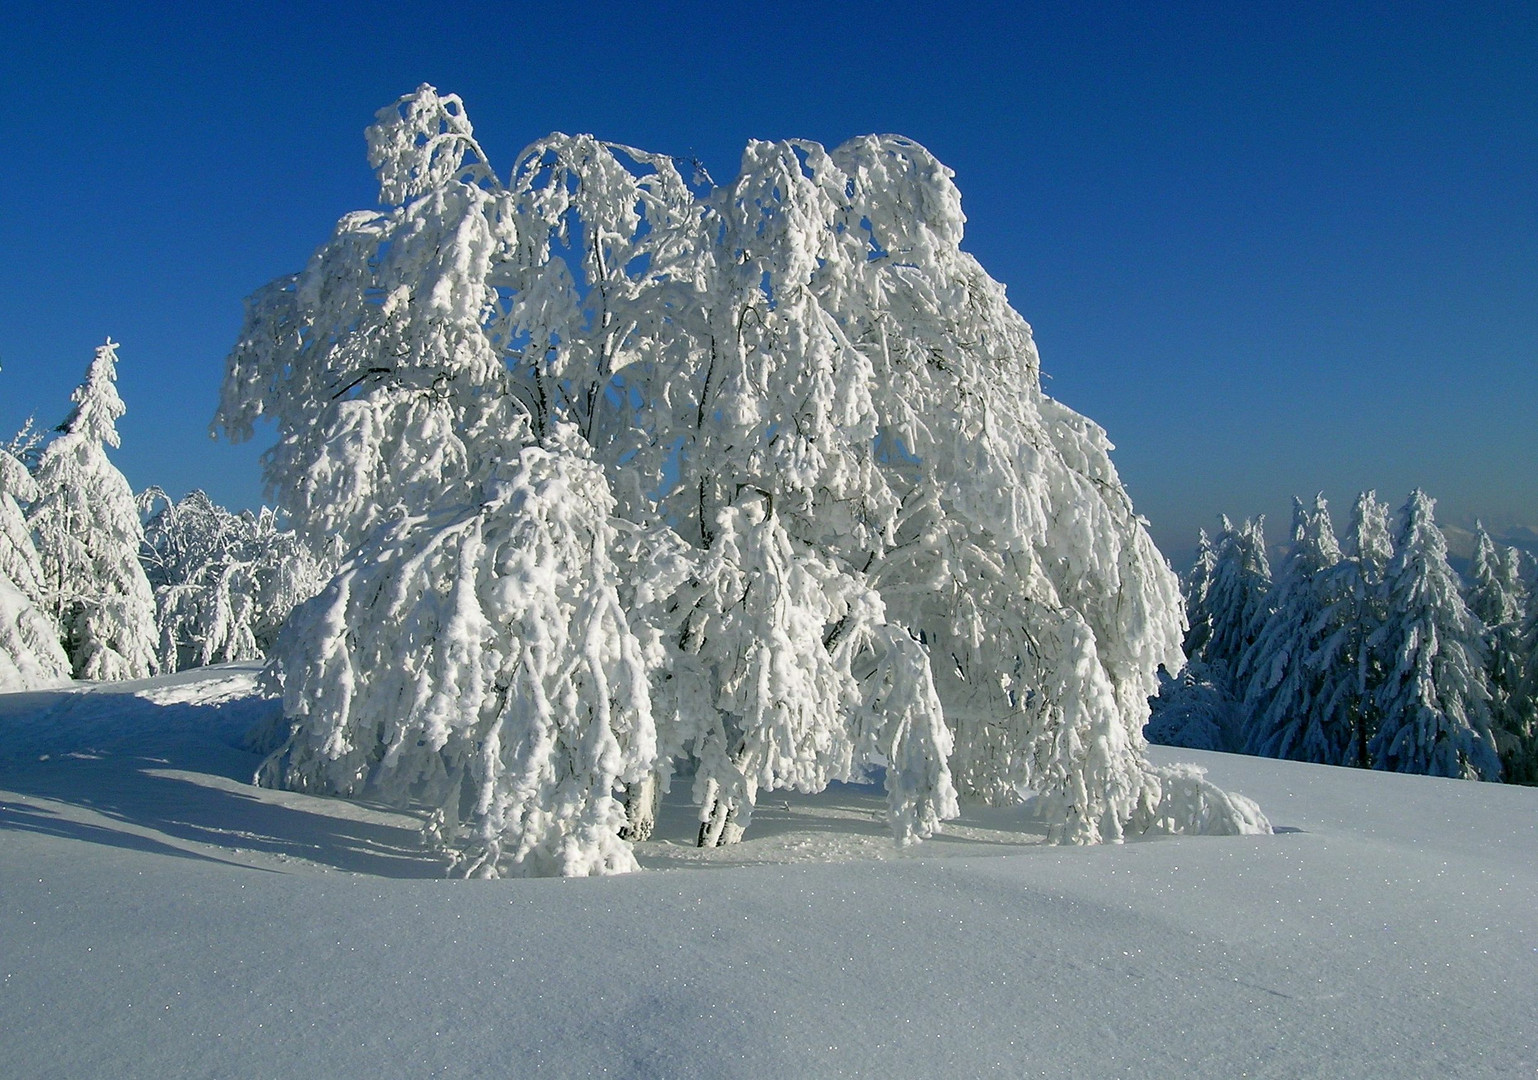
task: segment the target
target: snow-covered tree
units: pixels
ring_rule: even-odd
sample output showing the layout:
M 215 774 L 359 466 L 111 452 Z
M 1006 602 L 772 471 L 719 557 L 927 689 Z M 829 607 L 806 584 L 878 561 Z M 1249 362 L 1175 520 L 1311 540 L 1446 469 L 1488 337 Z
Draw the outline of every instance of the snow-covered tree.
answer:
M 1191 568 L 1183 578 L 1181 584 L 1186 607 L 1187 630 L 1183 642 L 1183 650 L 1188 657 L 1201 657 L 1211 636 L 1212 627 L 1209 609 L 1209 597 L 1218 563 L 1217 549 L 1204 528 L 1199 530 L 1196 557 Z
M 20 504 L 36 498 L 36 485 L 23 463 L 6 448 L 0 448 L 0 692 L 33 689 L 69 679 L 70 665 L 61 647 L 59 626 L 43 606 L 40 560 Z
M 1210 559 L 1211 567 L 1199 580 L 1201 591 L 1200 602 L 1190 605 L 1191 645 L 1189 657 L 1204 664 L 1212 677 L 1234 699 L 1242 699 L 1245 687 L 1239 682 L 1239 665 L 1264 627 L 1270 611 L 1272 576 L 1266 553 L 1262 517 L 1247 519 L 1236 526 L 1224 515 L 1221 534 Z
M 1383 678 L 1385 658 L 1370 645 L 1386 616 L 1385 572 L 1392 555 L 1392 540 L 1388 525 L 1388 507 L 1370 491 L 1359 494 L 1354 505 L 1343 557 L 1327 571 L 1319 589 L 1328 606 L 1320 615 L 1320 646 L 1314 659 L 1320 677 L 1319 708 L 1323 726 L 1350 731 L 1349 745 L 1340 763 L 1366 768 L 1370 765 L 1369 745 L 1378 725 L 1376 695 Z
M 64 647 L 76 678 L 101 680 L 145 677 L 156 672 L 154 601 L 138 556 L 143 534 L 134 495 L 126 479 L 109 460 L 104 449 L 120 445 L 115 423 L 125 410 L 115 388 L 117 345 L 109 340 L 97 350 L 83 382 L 72 395 L 75 407 L 41 455 L 36 473 L 37 493 L 27 517 L 36 541 L 41 570 L 40 589 L 45 606 L 61 627 Z
M 1504 777 L 1508 782 L 1538 782 L 1538 748 L 1533 717 L 1522 696 L 1526 662 L 1524 635 L 1525 598 L 1518 553 L 1513 548 L 1500 552 L 1481 523 L 1477 523 L 1475 547 L 1470 567 L 1469 607 L 1486 629 L 1487 678 L 1491 696 L 1492 726 L 1501 756 Z
M 1538 589 L 1530 585 L 1526 591 L 1526 613 L 1516 649 L 1520 660 L 1520 674 L 1511 697 L 1512 717 L 1528 747 L 1526 759 L 1508 779 L 1518 783 L 1538 784 Z
M 1340 765 L 1348 758 L 1352 730 L 1347 716 L 1325 712 L 1324 649 L 1334 632 L 1329 613 L 1336 600 L 1323 590 L 1336 578 L 1329 573 L 1342 558 L 1322 494 L 1311 508 L 1295 499 L 1292 544 L 1272 595 L 1271 611 L 1255 641 L 1241 659 L 1239 677 L 1245 685 L 1244 709 L 1247 716 L 1247 747 L 1258 755 Z
M 319 592 L 331 572 L 293 532 L 280 529 L 272 509 L 234 514 L 213 503 L 204 492 L 195 491 L 175 503 L 158 487 L 140 495 L 141 510 L 148 515 L 141 559 L 154 594 L 160 636 L 159 661 L 165 671 L 266 655 L 294 606 Z
M 1200 660 L 1192 660 L 1173 677 L 1161 667 L 1159 694 L 1150 699 L 1151 713 L 1143 732 L 1150 742 L 1162 745 L 1220 751 L 1234 751 L 1242 748 L 1244 743 L 1243 703 L 1234 699 Z
M 1245 739 L 1242 693 L 1236 697 L 1232 665 L 1216 657 L 1209 663 L 1209 647 L 1215 627 L 1212 589 L 1219 570 L 1220 550 L 1233 558 L 1233 527 L 1225 516 L 1218 545 L 1213 543 L 1205 529 L 1199 530 L 1196 558 L 1180 583 L 1188 622 L 1182 648 L 1188 659 L 1175 674 L 1160 666 L 1158 693 L 1149 699 L 1150 717 L 1143 733 L 1153 743 L 1199 749 L 1230 751 L 1242 748 Z M 1231 586 L 1234 566 L 1228 566 L 1224 572 Z M 1263 545 L 1259 553 L 1264 563 Z
M 1389 663 L 1377 695 L 1381 723 L 1369 746 L 1375 768 L 1463 778 L 1499 779 L 1501 769 L 1491 728 L 1489 691 L 1486 684 L 1482 626 L 1465 603 L 1455 574 L 1447 562 L 1445 539 L 1433 520 L 1433 501 L 1417 489 L 1403 508 L 1394 553 L 1385 573 L 1387 619 L 1373 637 Z
M 693 762 L 705 843 L 737 836 L 760 790 L 816 787 L 884 765 L 896 834 L 921 838 L 954 809 L 953 771 L 964 794 L 1000 801 L 1033 794 L 1063 840 L 1113 839 L 1142 828 L 1259 826 L 1261 819 L 1183 773 L 1162 775 L 1143 758 L 1140 732 L 1158 663 L 1178 663 L 1182 619 L 1175 582 L 1118 482 L 1101 429 L 1042 395 L 1031 330 L 960 243 L 963 218 L 949 171 L 908 139 L 867 136 L 830 151 L 812 142 L 751 143 L 730 185 L 682 175 L 672 159 L 582 136 L 551 135 L 526 149 L 505 183 L 489 167 L 457 99 L 423 87 L 382 112 L 368 139 L 385 209 L 346 216 L 304 272 L 258 293 L 231 361 L 219 423 L 238 437 L 264 416 L 278 421 L 278 444 L 265 461 L 271 490 L 306 535 L 399 562 L 400 602 L 356 605 L 362 583 L 385 588 L 358 554 L 300 620 L 283 654 L 295 740 L 338 762 L 373 760 L 383 714 L 353 711 L 345 678 L 362 649 L 428 650 L 398 629 L 435 616 L 436 600 L 492 549 L 430 536 L 519 529 L 520 504 L 486 494 L 534 448 L 575 475 L 622 533 L 653 554 L 616 563 L 613 573 L 645 679 L 627 678 L 625 707 L 656 718 L 655 752 L 583 776 L 635 790 L 665 783 L 675 757 Z M 469 835 L 475 865 L 493 866 L 491 823 L 504 863 L 534 833 L 494 806 L 517 795 L 493 769 Z M 542 868 L 613 869 L 624 864 L 604 831 L 618 820 L 590 785 L 576 814 L 584 853 L 531 857 Z M 365 769 L 367 777 L 450 775 L 448 741 L 402 741 L 388 769 Z M 355 768 L 312 766 L 288 781 L 356 791 Z M 433 663 L 407 666 L 413 701 L 437 700 L 445 675 Z M 541 573 L 557 579 L 586 572 L 549 544 Z M 478 716 L 486 704 L 496 680 L 474 684 L 460 707 Z M 407 559 L 419 546 L 454 558 Z M 557 619 L 553 608 L 532 607 L 526 619 Z M 504 648 L 471 635 L 469 651 Z M 575 679 L 576 660 L 549 670 Z

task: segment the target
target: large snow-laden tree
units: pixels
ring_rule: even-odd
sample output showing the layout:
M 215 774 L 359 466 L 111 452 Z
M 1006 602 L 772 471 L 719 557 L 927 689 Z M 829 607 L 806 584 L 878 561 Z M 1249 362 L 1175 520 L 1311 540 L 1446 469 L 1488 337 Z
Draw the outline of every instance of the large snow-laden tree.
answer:
M 1375 768 L 1462 778 L 1499 779 L 1501 769 L 1492 732 L 1481 625 L 1465 603 L 1455 574 L 1447 562 L 1446 540 L 1434 521 L 1432 500 L 1417 489 L 1403 508 L 1393 556 L 1385 572 L 1386 619 L 1371 643 L 1382 650 L 1388 664 L 1378 694 L 1380 725 L 1369 746 Z
M 75 678 L 103 680 L 146 677 L 158 671 L 153 596 L 138 557 L 143 534 L 135 498 L 127 480 L 108 459 L 105 448 L 120 445 L 115 423 L 125 411 L 115 386 L 117 344 L 109 340 L 97 349 L 84 380 L 71 396 L 76 406 L 41 455 L 36 473 L 37 493 L 27 516 L 36 541 L 41 571 L 40 587 L 44 603 L 58 623 Z
M 220 422 L 237 436 L 263 415 L 277 420 L 279 443 L 266 463 L 273 493 L 309 534 L 357 546 L 390 521 L 477 503 L 484 482 L 529 445 L 571 425 L 556 454 L 580 438 L 614 496 L 614 515 L 647 535 L 674 534 L 684 572 L 672 595 L 649 595 L 630 615 L 659 636 L 646 685 L 661 719 L 653 778 L 664 781 L 677 754 L 694 764 L 705 840 L 729 839 L 749 814 L 756 789 L 817 785 L 884 763 L 899 835 L 922 836 L 953 803 L 945 746 L 968 794 L 1012 801 L 1034 793 L 1064 840 L 1112 839 L 1142 827 L 1168 827 L 1216 798 L 1184 773 L 1163 778 L 1142 759 L 1140 729 L 1157 663 L 1177 659 L 1181 619 L 1175 583 L 1119 485 L 1102 431 L 1043 395 L 1030 330 L 972 258 L 959 251 L 962 217 L 948 171 L 916 144 L 892 136 L 858 139 L 830 153 L 811 142 L 751 143 L 736 181 L 714 188 L 698 173 L 686 181 L 671 159 L 580 136 L 553 135 L 524 151 L 505 184 L 491 172 L 457 101 L 424 87 L 383 112 L 368 138 L 386 209 L 348 216 L 304 272 L 254 297 L 226 384 Z M 1259 820 L 1228 803 L 1233 828 Z
M 43 605 L 41 563 L 20 503 L 30 503 L 37 495 L 37 486 L 23 463 L 6 448 L 0 448 L 0 692 L 33 689 L 65 681 L 70 677 L 70 664 L 61 646 L 59 626 Z
M 693 354 L 705 369 L 689 381 L 701 405 L 681 430 L 680 481 L 662 500 L 674 521 L 698 523 L 702 546 L 711 546 L 710 512 L 748 488 L 767 492 L 794 548 L 869 583 L 882 596 L 887 617 L 923 640 L 930 651 L 937 693 L 956 737 L 952 768 L 965 795 L 1008 802 L 1034 790 L 1067 839 L 1118 838 L 1144 798 L 1159 799 L 1157 778 L 1141 763 L 1141 728 L 1159 662 L 1177 662 L 1180 621 L 1176 583 L 1131 509 L 1110 462 L 1103 431 L 1042 395 L 1031 329 L 1007 303 L 1003 291 L 959 245 L 964 217 L 948 170 L 909 139 L 871 135 L 829 151 L 810 142 L 750 143 L 738 179 L 714 193 L 708 211 L 719 217 L 720 253 L 713 261 L 708 347 Z

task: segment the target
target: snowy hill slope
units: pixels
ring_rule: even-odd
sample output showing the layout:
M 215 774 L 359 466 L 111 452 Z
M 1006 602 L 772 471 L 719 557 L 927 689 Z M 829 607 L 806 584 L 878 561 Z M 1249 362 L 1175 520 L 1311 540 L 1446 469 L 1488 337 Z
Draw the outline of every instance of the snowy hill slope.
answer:
M 230 666 L 172 678 L 0 698 L 0 1016 L 6 1077 L 449 1076 L 781 1077 L 884 1076 L 1532 1077 L 1538 1059 L 1538 791 L 1155 748 L 1160 760 L 1199 760 L 1217 783 L 1256 798 L 1282 832 L 1270 837 L 1164 839 L 1113 847 L 1048 848 L 1007 813 L 971 814 L 940 840 L 900 854 L 881 834 L 881 795 L 848 786 L 815 798 L 766 797 L 745 844 L 704 854 L 687 845 L 692 822 L 676 791 L 655 839 L 637 852 L 653 872 L 612 879 L 444 881 L 441 862 L 420 847 L 411 815 L 245 785 L 256 762 L 241 740 L 274 706 L 252 695 L 254 670 Z

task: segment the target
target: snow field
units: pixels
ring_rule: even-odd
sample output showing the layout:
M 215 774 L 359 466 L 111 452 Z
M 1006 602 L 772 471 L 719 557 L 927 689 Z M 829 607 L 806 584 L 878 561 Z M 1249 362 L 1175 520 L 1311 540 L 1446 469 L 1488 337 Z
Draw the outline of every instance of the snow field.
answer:
M 1538 1063 L 1538 791 L 1155 748 L 1155 761 L 1198 760 L 1214 782 L 1256 798 L 1282 832 L 1270 837 L 1188 837 L 1081 849 L 1009 839 L 1007 814 L 969 814 L 955 830 L 902 854 L 883 836 L 881 792 L 840 785 L 817 797 L 765 798 L 744 843 L 695 858 L 677 784 L 653 839 L 636 850 L 649 872 L 606 879 L 454 881 L 416 843 L 412 816 L 242 784 L 256 762 L 239 741 L 273 706 L 249 695 L 254 671 L 236 666 L 123 686 L 0 698 L 0 1017 L 9 1076 L 573 1076 L 665 1077 L 1006 1076 L 1529 1077 Z

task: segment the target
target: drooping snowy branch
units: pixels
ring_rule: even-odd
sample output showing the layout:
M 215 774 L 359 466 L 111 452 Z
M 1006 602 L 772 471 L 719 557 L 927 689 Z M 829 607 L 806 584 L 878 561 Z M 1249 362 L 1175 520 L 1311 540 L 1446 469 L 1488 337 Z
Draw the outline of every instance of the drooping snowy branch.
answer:
M 631 628 L 620 599 L 620 573 L 611 551 L 621 530 L 603 475 L 588 459 L 570 428 L 562 427 L 542 446 L 528 446 L 486 481 L 476 502 L 403 518 L 365 542 L 320 595 L 299 608 L 277 651 L 285 674 L 285 712 L 295 725 L 289 740 L 264 766 L 265 777 L 299 790 L 424 801 L 438 809 L 436 833 L 466 873 L 492 877 L 499 873 L 580 875 L 635 869 L 629 846 L 618 837 L 626 819 L 617 788 L 644 778 L 656 766 L 657 744 L 648 684 L 659 657 Z

